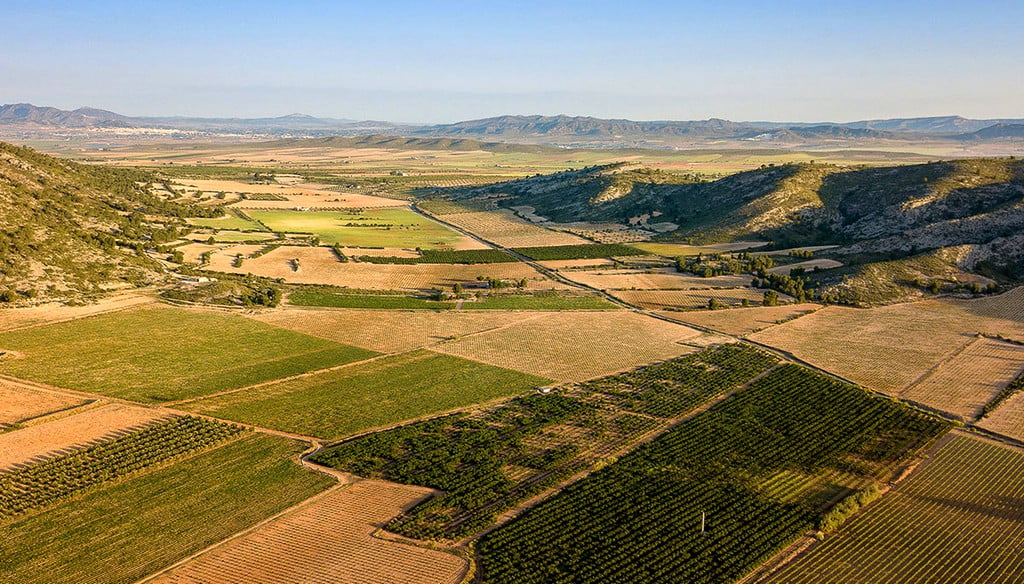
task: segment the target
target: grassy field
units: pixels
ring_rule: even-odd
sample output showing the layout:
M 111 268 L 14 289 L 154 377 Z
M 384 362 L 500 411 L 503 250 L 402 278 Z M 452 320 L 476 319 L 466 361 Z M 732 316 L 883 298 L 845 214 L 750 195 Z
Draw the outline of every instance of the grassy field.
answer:
M 89 494 L 42 513 L 0 526 L 0 538 L 4 543 L 0 563 L 0 581 L 24 584 L 40 583 L 53 584 L 130 583 L 229 536 L 328 487 L 333 481 L 326 476 L 304 469 L 293 460 L 305 447 L 300 443 L 279 437 L 253 434 L 212 451 Z
M 438 223 L 406 209 L 379 208 L 353 211 L 302 211 L 280 210 L 250 210 L 250 215 L 276 232 L 311 233 L 319 236 L 323 244 L 362 247 L 411 247 L 434 248 L 450 246 L 459 242 L 463 236 Z
M 209 415 L 327 439 L 337 439 L 352 433 L 518 393 L 550 383 L 548 379 L 424 350 L 384 358 L 371 362 L 245 391 L 213 397 L 185 405 L 186 409 Z
M 341 291 L 311 288 L 298 290 L 289 295 L 288 304 L 299 306 L 372 309 L 413 309 L 446 310 L 456 309 L 457 304 L 455 300 L 441 301 L 397 295 L 345 294 Z M 464 310 L 594 310 L 617 309 L 617 306 L 598 296 L 584 296 L 549 294 L 537 295 L 512 295 L 486 296 L 480 299 L 465 300 L 460 307 Z
M 620 309 L 618 305 L 613 304 L 602 297 L 594 295 L 581 296 L 577 295 L 542 294 L 534 295 L 508 295 L 486 296 L 478 301 L 464 302 L 461 308 L 465 310 L 491 309 L 504 310 L 549 310 L 553 311 L 566 310 L 609 310 Z
M 172 401 L 239 387 L 371 357 L 371 352 L 255 322 L 238 315 L 155 306 L 147 307 L 29 329 L 0 334 L 0 348 L 18 353 L 18 357 L 0 360 L 0 372 L 57 386 L 146 402 Z
M 1024 511 L 1018 503 L 1024 496 L 1024 454 L 973 438 L 957 436 L 940 449 L 932 461 L 877 503 L 853 518 L 836 533 L 769 579 L 773 583 L 798 584 L 847 584 L 856 583 L 891 584 L 907 582 L 957 582 L 967 584 L 1009 584 L 1019 582 L 1024 569 L 1024 555 L 1018 553 L 1024 544 Z
M 251 231 L 265 231 L 264 227 L 257 223 L 248 219 L 233 211 L 228 211 L 224 217 L 216 218 L 191 218 L 187 221 L 194 226 L 224 230 Z

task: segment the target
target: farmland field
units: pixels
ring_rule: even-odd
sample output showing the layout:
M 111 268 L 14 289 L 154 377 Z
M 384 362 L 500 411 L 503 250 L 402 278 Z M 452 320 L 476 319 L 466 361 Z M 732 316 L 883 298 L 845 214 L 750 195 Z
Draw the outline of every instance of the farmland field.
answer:
M 0 310 L 0 332 L 58 322 L 62 322 L 109 312 L 113 312 L 153 303 L 157 300 L 151 296 L 136 294 L 125 294 L 105 298 L 93 304 L 87 304 L 79 306 L 68 306 L 53 304 L 47 304 L 26 308 Z
M 150 424 L 169 415 L 164 411 L 120 404 L 108 404 L 80 410 L 57 419 L 0 434 L 0 470 L 26 464 L 32 461 L 77 448 L 121 434 L 128 430 Z
M 1024 443 L 1024 391 L 1020 391 L 1024 385 L 1024 378 L 1019 377 L 1014 383 L 1014 392 L 993 411 L 978 422 L 979 427 L 1008 436 Z
M 578 381 L 626 369 L 660 359 L 667 359 L 695 351 L 695 347 L 679 344 L 702 334 L 694 329 L 626 311 L 608 311 L 600 313 L 566 312 L 550 314 L 498 330 L 468 337 L 437 346 L 435 350 L 562 381 Z
M 553 246 L 587 244 L 587 240 L 572 234 L 552 230 L 532 224 L 515 216 L 512 212 L 505 210 L 496 210 L 447 214 L 440 216 L 445 222 L 450 223 L 498 245 L 506 247 Z
M 0 431 L 4 428 L 60 411 L 67 410 L 86 403 L 87 399 L 83 397 L 25 388 L 0 381 L 0 403 L 4 404 L 0 412 Z
M 578 386 L 560 388 L 556 393 L 526 395 L 484 410 L 425 421 L 346 441 L 313 456 L 316 462 L 347 471 L 412 484 L 426 484 L 444 493 L 404 514 L 387 527 L 405 536 L 428 539 L 457 540 L 489 526 L 496 518 L 531 497 L 633 445 L 645 435 L 665 429 L 672 420 L 711 399 L 729 391 L 777 364 L 776 359 L 748 346 L 731 344 Z M 420 471 L 442 461 L 446 463 L 426 473 Z
M 978 439 L 958 435 L 940 449 L 928 463 L 876 503 L 852 519 L 837 532 L 767 580 L 773 583 L 856 584 L 925 583 L 958 582 L 968 584 L 1009 584 L 1019 582 L 1024 569 L 1024 557 L 1019 552 L 1024 543 L 1024 510 L 1018 503 L 1024 496 L 1024 454 Z
M 147 402 L 171 401 L 239 387 L 367 358 L 370 352 L 258 323 L 238 315 L 209 311 L 189 310 L 156 305 L 18 331 L 0 334 L 0 349 L 17 351 L 18 356 L 0 359 L 0 372 L 56 386 Z M 183 369 L 181 361 L 185 355 L 190 366 Z
M 196 226 L 206 228 L 222 230 L 253 231 L 253 232 L 266 231 L 266 229 L 258 223 L 250 220 L 236 212 L 228 211 L 224 216 L 216 218 L 193 218 L 189 219 L 189 223 Z
M 612 290 L 621 290 L 636 289 L 641 290 L 678 289 L 739 288 L 749 286 L 752 280 L 752 276 L 738 276 L 730 275 L 705 278 L 679 273 L 672 269 L 667 271 L 605 270 L 593 272 L 587 271 L 573 271 L 562 274 L 568 278 L 594 288 Z
M 330 478 L 298 466 L 293 459 L 306 447 L 299 442 L 267 435 L 251 434 L 216 449 L 93 492 L 43 512 L 0 525 L 0 537 L 4 542 L 4 556 L 0 563 L 0 580 L 8 582 L 51 584 L 130 583 L 240 531 L 327 488 L 333 482 Z
M 709 290 L 650 290 L 644 291 L 622 290 L 613 291 L 612 294 L 625 302 L 636 305 L 649 310 L 691 310 L 706 309 L 712 299 L 729 306 L 741 306 L 743 299 L 753 306 L 761 304 L 764 291 L 750 288 L 727 288 Z M 780 293 L 780 300 L 789 301 L 789 297 Z
M 736 580 L 821 521 L 831 499 L 868 480 L 888 474 L 896 463 L 946 429 L 942 424 L 858 389 L 794 365 L 783 365 L 741 391 L 563 491 L 479 540 L 481 582 L 495 583 L 570 581 L 577 582 L 647 582 L 680 581 L 727 582 Z M 834 477 L 834 469 L 845 468 L 846 478 L 837 484 L 813 483 L 781 498 L 778 490 L 759 490 L 754 483 L 784 470 Z M 706 513 L 706 530 L 701 531 L 701 513 Z
M 280 582 L 358 582 L 362 584 L 458 584 L 467 568 L 466 561 L 454 555 L 384 540 L 373 536 L 377 527 L 429 495 L 430 490 L 380 481 L 363 480 L 331 492 L 298 510 L 259 528 L 250 534 L 219 547 L 151 581 L 155 584 L 222 584 L 266 581 L 271 578 Z
M 251 210 L 247 212 L 253 219 L 260 222 L 276 232 L 309 233 L 319 236 L 323 244 L 362 247 L 416 247 L 429 248 L 474 246 L 472 241 L 442 225 L 407 209 L 391 209 L 384 208 L 339 211 Z
M 900 393 L 900 397 L 957 415 L 966 421 L 972 421 L 981 415 L 983 406 L 992 399 L 1013 380 L 1024 371 L 1024 346 L 1017 345 L 983 337 L 979 337 L 950 359 L 938 365 L 936 369 Z
M 330 248 L 283 246 L 254 259 L 244 259 L 241 266 L 235 267 L 233 263 L 236 253 L 247 255 L 255 250 L 230 248 L 213 255 L 209 269 L 215 271 L 242 274 L 248 273 L 303 284 L 318 284 L 363 289 L 418 291 L 437 288 L 449 290 L 457 283 L 469 287 L 481 285 L 477 277 L 513 280 L 527 279 L 527 289 L 566 289 L 566 285 L 549 279 L 522 262 L 471 265 L 457 264 L 386 264 L 341 262 Z M 297 271 L 292 260 L 300 259 Z
M 1001 296 L 967 301 L 932 300 L 867 309 L 827 307 L 814 313 L 751 335 L 752 340 L 785 350 L 808 362 L 876 390 L 896 395 L 947 357 L 973 340 L 978 333 L 999 334 L 1014 338 L 1024 338 L 1024 288 L 1018 288 Z
M 203 399 L 183 405 L 185 409 L 203 414 L 321 438 L 336 439 L 357 432 L 441 412 L 523 392 L 535 387 L 551 383 L 549 379 L 425 350 L 381 358 L 373 361 L 247 390 Z
M 674 311 L 661 313 L 667 317 L 682 322 L 704 327 L 732 335 L 743 336 L 774 326 L 780 322 L 800 317 L 820 309 L 821 305 L 810 303 L 763 307 L 739 308 L 727 310 L 705 311 Z

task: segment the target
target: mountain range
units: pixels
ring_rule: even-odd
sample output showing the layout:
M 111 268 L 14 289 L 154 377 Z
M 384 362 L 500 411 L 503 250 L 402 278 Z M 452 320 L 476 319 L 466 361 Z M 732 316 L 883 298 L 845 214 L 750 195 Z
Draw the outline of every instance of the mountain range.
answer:
M 0 106 L 0 132 L 6 127 L 43 132 L 50 130 L 82 130 L 151 129 L 199 132 L 318 136 L 327 135 L 357 135 L 377 133 L 412 136 L 484 139 L 495 141 L 574 146 L 619 147 L 625 146 L 674 147 L 723 141 L 801 145 L 934 140 L 959 141 L 1015 140 L 1024 137 L 1024 119 L 971 119 L 955 116 L 868 120 L 838 123 L 740 122 L 721 119 L 682 121 L 641 121 L 574 116 L 509 115 L 445 124 L 421 125 L 315 117 L 303 114 L 265 118 L 132 117 L 101 109 L 85 107 L 69 111 L 20 103 Z

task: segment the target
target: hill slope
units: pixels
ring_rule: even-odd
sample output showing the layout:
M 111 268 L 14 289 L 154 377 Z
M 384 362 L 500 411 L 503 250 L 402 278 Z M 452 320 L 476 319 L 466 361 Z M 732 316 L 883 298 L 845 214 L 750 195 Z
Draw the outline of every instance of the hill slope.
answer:
M 118 287 L 145 285 L 162 279 L 160 267 L 142 253 L 142 249 L 177 237 L 181 217 L 199 213 L 198 209 L 164 201 L 150 194 L 142 185 L 149 178 L 145 174 L 126 170 L 85 166 L 43 155 L 32 150 L 0 142 L 0 300 L 8 302 L 31 296 L 71 297 Z

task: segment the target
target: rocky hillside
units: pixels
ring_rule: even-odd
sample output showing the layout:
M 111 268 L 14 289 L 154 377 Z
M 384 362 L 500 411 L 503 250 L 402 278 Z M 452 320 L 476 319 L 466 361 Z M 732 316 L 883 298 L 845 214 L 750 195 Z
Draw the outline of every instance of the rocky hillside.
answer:
M 162 280 L 161 268 L 144 254 L 144 249 L 174 239 L 179 233 L 183 217 L 202 212 L 196 208 L 168 202 L 151 195 L 144 186 L 150 177 L 140 172 L 80 165 L 40 154 L 32 150 L 0 142 L 0 303 L 20 302 L 39 297 L 70 298 L 116 288 L 145 285 Z

